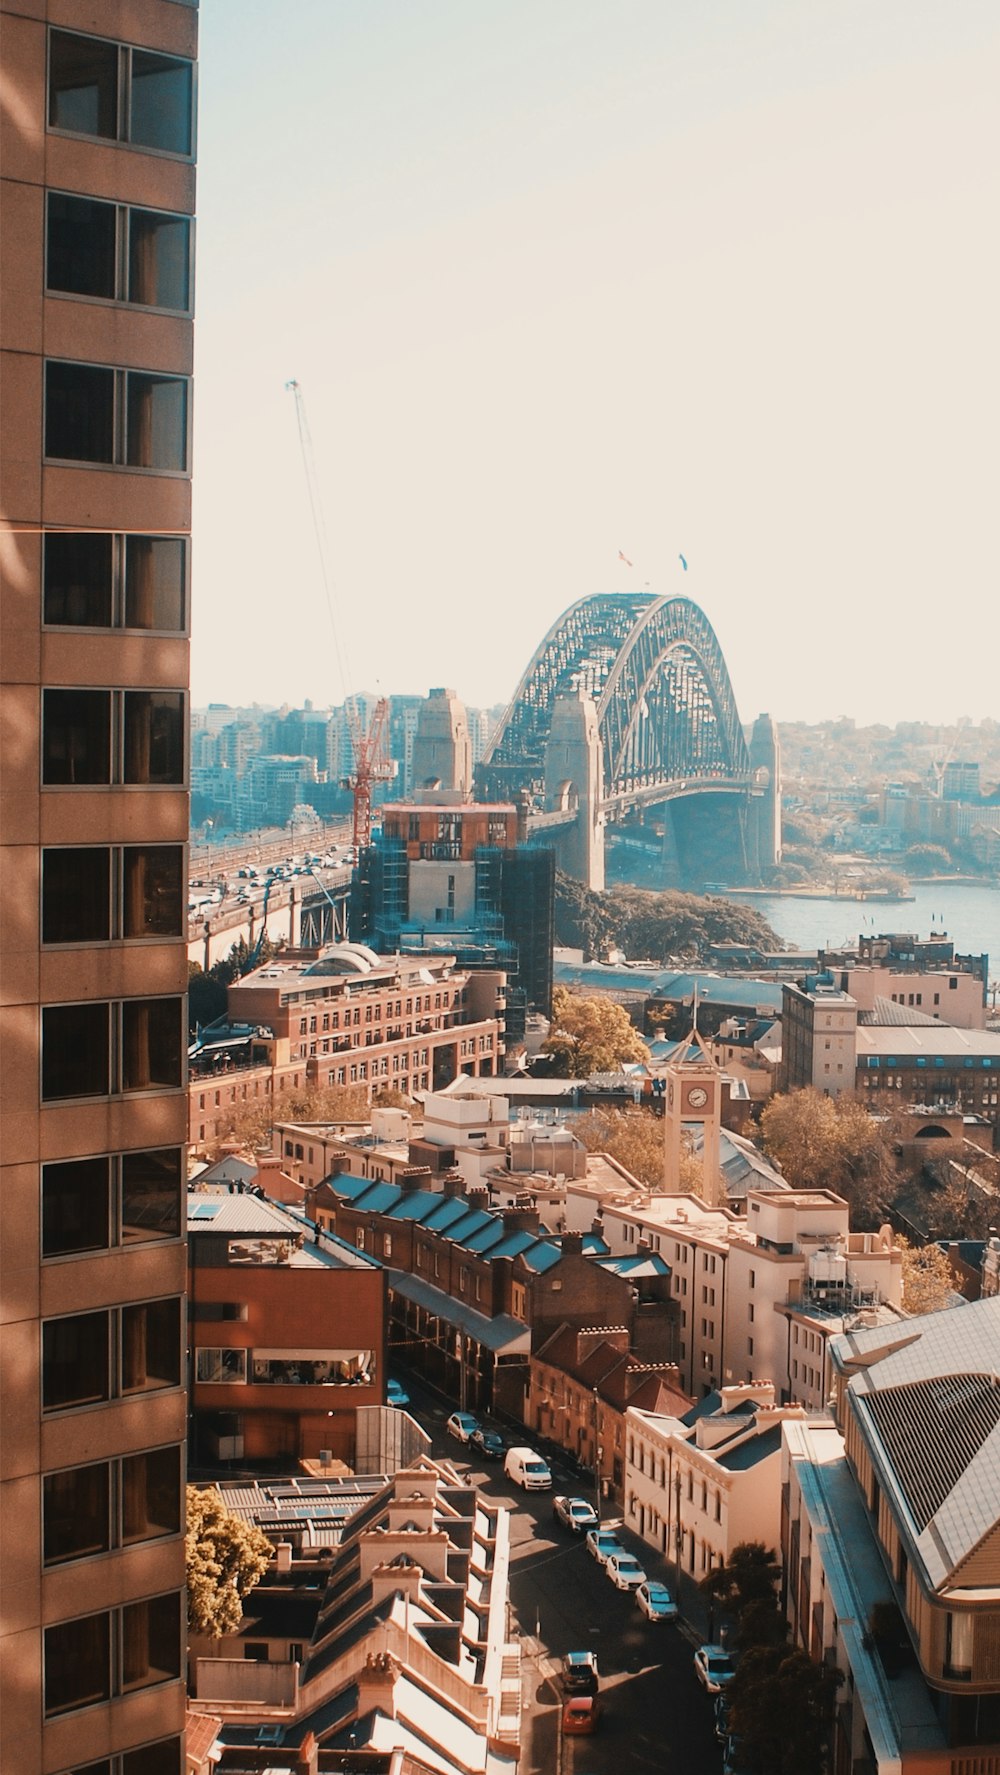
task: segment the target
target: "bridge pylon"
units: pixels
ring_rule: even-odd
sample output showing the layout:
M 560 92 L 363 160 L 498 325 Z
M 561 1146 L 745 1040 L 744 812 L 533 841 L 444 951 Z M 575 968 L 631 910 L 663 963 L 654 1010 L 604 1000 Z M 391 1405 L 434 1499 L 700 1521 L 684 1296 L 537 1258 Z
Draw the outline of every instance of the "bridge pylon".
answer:
M 551 839 L 560 868 L 592 890 L 601 891 L 605 885 L 604 815 L 601 807 L 603 776 L 602 746 L 596 705 L 590 697 L 580 692 L 555 697 L 544 757 L 545 806 L 547 812 L 577 812 L 573 822 L 556 830 Z

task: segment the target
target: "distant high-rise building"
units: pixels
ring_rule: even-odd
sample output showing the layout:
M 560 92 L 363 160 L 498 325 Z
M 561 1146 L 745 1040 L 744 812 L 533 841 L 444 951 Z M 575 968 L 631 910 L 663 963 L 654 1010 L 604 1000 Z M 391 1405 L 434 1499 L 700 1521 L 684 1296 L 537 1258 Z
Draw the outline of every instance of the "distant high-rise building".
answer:
M 188 0 L 63 0 L 55 7 L 0 0 L 4 79 L 0 220 L 3 427 L 0 433 L 0 668 L 5 725 L 0 850 L 0 1180 L 3 1295 L 0 1313 L 0 1763 L 18 1774 L 182 1775 L 184 1713 L 185 1164 L 187 705 L 196 6 Z
M 945 764 L 942 783 L 942 799 L 946 801 L 959 802 L 966 802 L 978 800 L 980 796 L 980 765 L 978 761 L 960 761 L 952 760 Z

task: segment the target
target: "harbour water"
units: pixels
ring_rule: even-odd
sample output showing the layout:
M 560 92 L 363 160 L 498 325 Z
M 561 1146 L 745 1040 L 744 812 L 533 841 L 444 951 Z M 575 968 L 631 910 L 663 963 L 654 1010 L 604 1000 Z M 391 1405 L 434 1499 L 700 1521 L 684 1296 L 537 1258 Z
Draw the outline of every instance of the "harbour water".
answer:
M 1000 973 L 1000 883 L 935 881 L 911 884 L 912 899 L 897 901 L 860 901 L 842 897 L 741 894 L 738 899 L 760 911 L 788 947 L 810 949 L 856 941 L 860 933 L 908 932 L 925 938 L 932 932 L 946 932 L 960 954 L 989 954 L 991 974 Z

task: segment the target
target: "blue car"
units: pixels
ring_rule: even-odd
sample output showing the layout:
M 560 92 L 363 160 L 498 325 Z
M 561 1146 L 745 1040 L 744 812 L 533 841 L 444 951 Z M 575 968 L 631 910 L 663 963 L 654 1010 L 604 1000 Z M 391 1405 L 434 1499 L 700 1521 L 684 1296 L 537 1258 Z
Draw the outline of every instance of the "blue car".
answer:
M 387 1380 L 386 1393 L 386 1402 L 388 1406 L 400 1409 L 407 1408 L 411 1403 L 409 1395 L 400 1382 L 391 1377 Z

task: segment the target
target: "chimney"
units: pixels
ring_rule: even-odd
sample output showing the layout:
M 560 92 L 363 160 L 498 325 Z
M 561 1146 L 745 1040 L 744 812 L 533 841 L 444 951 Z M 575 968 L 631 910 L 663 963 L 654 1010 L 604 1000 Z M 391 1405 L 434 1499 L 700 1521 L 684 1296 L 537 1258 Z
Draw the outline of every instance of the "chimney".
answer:
M 405 1196 L 425 1188 L 429 1189 L 432 1184 L 432 1174 L 429 1168 L 425 1166 L 409 1166 L 395 1175 L 395 1181 Z
M 560 1243 L 563 1256 L 574 1255 L 582 1255 L 583 1247 L 583 1235 L 578 1232 L 568 1232 L 561 1235 Z
M 375 1709 L 390 1718 L 395 1718 L 394 1686 L 401 1667 L 389 1652 L 376 1652 L 367 1654 L 364 1665 L 358 1674 L 358 1716 L 363 1717 Z
M 444 1176 L 442 1185 L 444 1197 L 448 1199 L 453 1199 L 461 1195 L 463 1191 L 464 1180 L 460 1172 L 453 1172 Z
M 528 1231 L 533 1233 L 538 1230 L 540 1217 L 537 1207 L 533 1206 L 507 1207 L 502 1209 L 501 1216 L 505 1232 Z
M 276 1570 L 281 1573 L 286 1573 L 291 1570 L 293 1549 L 291 1543 L 286 1541 L 278 1541 L 275 1546 L 275 1558 Z
M 295 1775 L 317 1775 L 318 1767 L 318 1742 L 314 1733 L 310 1730 L 303 1739 L 298 1751 L 297 1760 L 295 1766 Z

